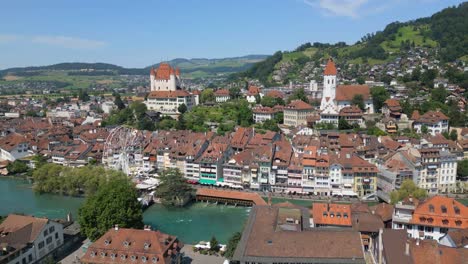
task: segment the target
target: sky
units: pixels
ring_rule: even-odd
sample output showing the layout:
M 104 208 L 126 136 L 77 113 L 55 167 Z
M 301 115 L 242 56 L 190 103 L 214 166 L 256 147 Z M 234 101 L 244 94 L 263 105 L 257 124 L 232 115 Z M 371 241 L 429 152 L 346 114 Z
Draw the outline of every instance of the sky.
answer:
M 396 21 L 405 21 L 428 16 L 449 6 L 457 5 L 464 1 L 456 0 L 111 0 L 3 0 L 0 10 L 0 69 L 14 67 L 46 65 L 64 62 L 100 62 L 111 63 L 126 67 L 143 67 L 162 61 L 178 58 L 216 58 L 233 57 L 254 54 L 271 54 L 279 50 L 291 50 L 306 42 L 324 42 L 334 43 L 340 41 L 352 44 L 359 40 L 365 34 L 381 30 L 389 23 Z

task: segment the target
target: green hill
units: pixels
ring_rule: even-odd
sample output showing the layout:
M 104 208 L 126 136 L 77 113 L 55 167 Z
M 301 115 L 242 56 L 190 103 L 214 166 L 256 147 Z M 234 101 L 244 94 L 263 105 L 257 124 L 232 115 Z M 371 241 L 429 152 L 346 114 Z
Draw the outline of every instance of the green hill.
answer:
M 305 43 L 293 51 L 279 51 L 265 60 L 256 64 L 244 72 L 233 75 L 232 78 L 255 78 L 267 85 L 286 83 L 290 81 L 303 81 L 307 79 L 310 68 L 316 67 L 325 59 L 331 56 L 337 61 L 343 64 L 354 64 L 373 65 L 388 62 L 404 54 L 409 50 L 415 47 L 425 48 L 434 53 L 434 57 L 444 62 L 452 62 L 458 59 L 468 61 L 468 1 L 456 7 L 449 7 L 429 17 L 405 22 L 395 22 L 386 26 L 384 30 L 363 36 L 361 40 L 352 45 L 341 42 L 335 44 L 317 43 Z

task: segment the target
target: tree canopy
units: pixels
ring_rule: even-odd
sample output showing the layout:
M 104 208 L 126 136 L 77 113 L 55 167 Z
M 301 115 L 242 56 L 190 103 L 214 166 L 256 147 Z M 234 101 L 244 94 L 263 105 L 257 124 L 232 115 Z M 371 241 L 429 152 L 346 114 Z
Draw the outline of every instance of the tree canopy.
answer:
M 212 102 L 216 101 L 215 100 L 215 95 L 213 89 L 209 88 L 210 89 L 204 89 L 201 93 L 200 99 L 201 103 Z
M 34 186 L 33 188 L 35 192 L 42 193 L 54 193 L 70 195 L 92 195 L 97 191 L 99 187 L 110 181 L 118 179 L 124 179 L 127 177 L 121 172 L 113 170 L 107 170 L 103 167 L 99 166 L 87 166 L 76 168 L 66 167 L 56 164 L 51 163 L 38 167 L 33 173 Z
M 137 200 L 138 196 L 135 188 L 129 179 L 116 179 L 108 182 L 100 187 L 98 191 L 93 195 L 87 198 L 84 203 L 79 209 L 78 214 L 78 220 L 83 234 L 93 241 L 100 237 L 109 229 L 116 225 L 123 228 L 143 228 L 143 221 L 141 204 Z
M 365 111 L 365 105 L 363 96 L 360 94 L 356 94 L 352 99 L 351 104 L 354 105 L 358 106 L 361 110 Z
M 179 169 L 174 168 L 170 168 L 165 170 L 159 175 L 160 183 L 157 189 L 156 195 L 160 198 L 163 205 L 171 207 L 177 207 L 184 206 L 187 201 L 193 196 L 195 191 L 192 186 L 188 183 Z
M 242 236 L 240 232 L 235 232 L 230 238 L 227 244 L 226 249 L 224 256 L 225 257 L 230 260 L 233 258 L 234 254 L 235 251 L 240 240 Z
M 397 202 L 402 200 L 410 196 L 415 197 L 413 198 L 421 199 L 427 197 L 427 191 L 416 186 L 416 184 L 411 179 L 407 179 L 402 183 L 399 190 L 392 191 L 390 194 L 391 202 L 392 204 L 396 204 Z
M 376 86 L 371 89 L 371 93 L 374 107 L 377 111 L 380 111 L 385 101 L 390 98 L 390 93 L 382 86 Z

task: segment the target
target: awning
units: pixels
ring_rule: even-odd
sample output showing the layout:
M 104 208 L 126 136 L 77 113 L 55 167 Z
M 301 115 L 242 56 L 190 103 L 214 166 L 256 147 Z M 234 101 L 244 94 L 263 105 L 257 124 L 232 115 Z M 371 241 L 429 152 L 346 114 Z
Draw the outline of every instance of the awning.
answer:
M 199 182 L 201 184 L 211 185 L 215 185 L 216 184 L 216 180 L 212 179 L 200 179 Z

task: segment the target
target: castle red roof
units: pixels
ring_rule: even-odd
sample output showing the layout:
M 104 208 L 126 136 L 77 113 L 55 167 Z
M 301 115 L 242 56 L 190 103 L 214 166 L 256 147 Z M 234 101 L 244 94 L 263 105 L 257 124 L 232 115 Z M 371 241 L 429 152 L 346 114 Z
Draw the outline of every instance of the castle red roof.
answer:
M 156 76 L 155 77 L 156 79 L 163 80 L 168 80 L 170 79 L 170 75 L 174 75 L 174 74 L 178 76 L 180 74 L 180 70 L 178 68 L 174 70 L 168 63 L 161 63 L 157 69 L 156 70 L 152 68 L 150 71 L 150 75 Z
M 330 57 L 329 61 L 328 61 L 324 71 L 324 75 L 337 75 L 337 70 L 335 64 L 331 58 Z
M 370 97 L 370 91 L 369 86 L 365 85 L 338 85 L 336 89 L 336 98 L 334 98 L 338 101 L 351 101 L 355 95 L 362 95 L 364 100 L 368 100 Z

